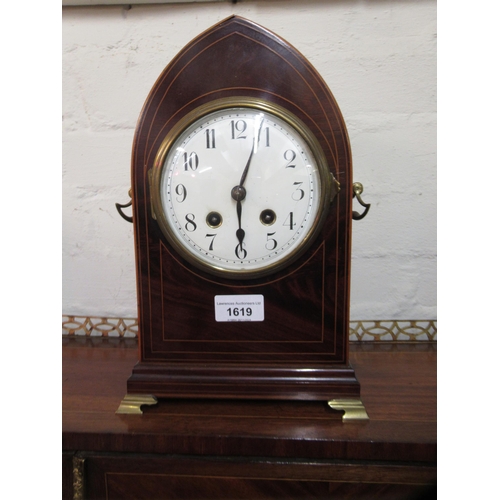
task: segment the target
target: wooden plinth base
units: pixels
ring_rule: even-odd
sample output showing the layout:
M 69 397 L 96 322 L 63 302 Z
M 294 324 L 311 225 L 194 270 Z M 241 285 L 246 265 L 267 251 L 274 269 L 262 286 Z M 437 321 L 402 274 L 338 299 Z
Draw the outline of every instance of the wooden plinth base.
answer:
M 360 385 L 351 366 L 335 368 L 271 367 L 223 364 L 212 365 L 192 364 L 188 365 L 144 362 L 139 362 L 135 366 L 127 384 L 127 395 L 119 409 L 119 413 L 142 413 L 139 407 L 143 404 L 153 404 L 143 401 L 143 396 L 152 395 L 156 398 L 191 398 L 293 400 L 321 400 L 327 402 L 333 409 L 345 411 L 344 420 L 368 418 L 360 399 Z

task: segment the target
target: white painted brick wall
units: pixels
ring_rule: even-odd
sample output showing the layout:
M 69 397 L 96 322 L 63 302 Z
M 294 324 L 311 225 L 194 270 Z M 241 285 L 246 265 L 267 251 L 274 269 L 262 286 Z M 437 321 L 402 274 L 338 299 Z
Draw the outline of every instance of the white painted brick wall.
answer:
M 436 1 L 421 1 L 339 2 L 291 0 L 287 1 L 245 1 L 234 5 L 228 2 L 135 6 L 128 10 L 120 6 L 63 8 L 63 314 L 121 317 L 133 317 L 137 315 L 132 225 L 121 219 L 113 204 L 127 202 L 130 183 L 130 156 L 135 124 L 149 90 L 165 66 L 194 36 L 233 13 L 244 16 L 266 27 L 289 41 L 311 61 L 330 87 L 342 111 L 350 134 L 355 179 L 365 185 L 364 199 L 373 205 L 367 219 L 354 223 L 351 298 L 351 319 L 431 319 L 436 317 Z

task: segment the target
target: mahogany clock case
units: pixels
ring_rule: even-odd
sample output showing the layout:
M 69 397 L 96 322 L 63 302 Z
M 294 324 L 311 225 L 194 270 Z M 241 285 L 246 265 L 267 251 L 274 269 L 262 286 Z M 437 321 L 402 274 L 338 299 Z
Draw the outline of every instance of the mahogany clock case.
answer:
M 359 397 L 359 385 L 348 361 L 349 292 L 352 203 L 352 167 L 348 134 L 338 105 L 320 75 L 296 49 L 276 35 L 251 21 L 232 16 L 209 29 L 190 42 L 167 66 L 154 85 L 145 103 L 137 125 L 132 154 L 132 193 L 137 275 L 140 340 L 140 360 L 127 384 L 127 393 L 151 393 L 161 397 L 219 397 L 293 399 L 330 399 L 338 396 Z M 200 270 L 181 258 L 165 238 L 153 216 L 148 177 L 161 144 L 168 132 L 184 117 L 195 109 L 217 99 L 238 97 L 256 99 L 280 106 L 300 119 L 315 135 L 324 153 L 330 170 L 340 185 L 340 190 L 331 205 L 319 236 L 299 259 L 276 274 L 254 279 L 226 279 Z M 245 294 L 264 296 L 265 320 L 260 322 L 216 322 L 214 312 L 214 296 Z

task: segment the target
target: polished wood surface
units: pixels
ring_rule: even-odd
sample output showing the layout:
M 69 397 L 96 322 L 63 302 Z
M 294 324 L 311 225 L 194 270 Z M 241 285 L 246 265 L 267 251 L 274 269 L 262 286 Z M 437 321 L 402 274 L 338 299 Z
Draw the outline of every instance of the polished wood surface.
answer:
M 132 188 L 141 343 L 141 364 L 135 368 L 129 382 L 129 392 L 174 396 L 196 397 L 202 394 L 213 397 L 248 397 L 326 400 L 346 396 L 359 396 L 359 385 L 348 363 L 349 294 L 352 187 L 351 151 L 345 123 L 334 97 L 322 78 L 302 54 L 274 33 L 246 19 L 232 16 L 197 36 L 168 64 L 150 91 L 137 124 L 132 153 Z M 165 238 L 152 214 L 148 172 L 154 167 L 155 158 L 166 135 L 186 114 L 214 100 L 229 97 L 249 97 L 281 106 L 302 120 L 317 138 L 331 172 L 340 183 L 340 191 L 331 204 L 323 229 L 304 255 L 285 269 L 270 276 L 248 280 L 229 280 L 204 273 L 182 259 Z M 216 322 L 213 302 L 216 295 L 263 294 L 265 302 L 265 322 Z M 196 383 L 190 383 L 192 369 L 196 371 Z M 238 370 L 245 363 L 249 365 L 245 371 Z
M 264 498 L 405 498 L 436 480 L 436 344 L 369 344 L 351 346 L 351 358 L 361 383 L 363 399 L 370 421 L 342 423 L 341 413 L 331 410 L 322 402 L 268 401 L 160 400 L 155 407 L 144 407 L 144 415 L 115 415 L 116 410 L 126 392 L 126 378 L 139 357 L 135 340 L 91 339 L 65 339 L 63 347 L 63 440 L 65 483 L 68 488 L 69 458 L 72 454 L 85 459 L 87 498 L 156 498 L 148 488 L 154 487 L 157 493 L 164 488 L 179 493 L 168 498 L 192 498 L 195 490 L 210 492 L 208 498 Z M 123 497 L 123 489 L 131 491 L 133 484 L 141 484 L 141 493 Z

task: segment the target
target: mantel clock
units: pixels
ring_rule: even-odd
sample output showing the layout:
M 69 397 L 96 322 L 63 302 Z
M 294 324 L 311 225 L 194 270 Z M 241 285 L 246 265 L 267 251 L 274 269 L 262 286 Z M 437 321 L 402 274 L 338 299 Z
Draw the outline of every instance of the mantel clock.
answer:
M 127 394 L 118 412 L 141 412 L 140 405 L 154 402 L 159 398 L 210 398 L 323 400 L 345 412 L 344 418 L 367 418 L 360 397 L 360 387 L 348 359 L 350 258 L 353 185 L 349 138 L 339 107 L 320 75 L 301 54 L 278 36 L 250 21 L 233 15 L 195 38 L 167 66 L 151 90 L 137 124 L 132 153 L 132 198 L 137 274 L 140 358 L 127 383 Z

